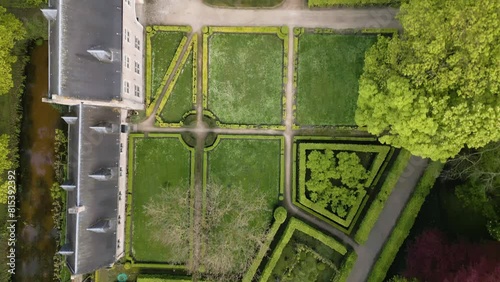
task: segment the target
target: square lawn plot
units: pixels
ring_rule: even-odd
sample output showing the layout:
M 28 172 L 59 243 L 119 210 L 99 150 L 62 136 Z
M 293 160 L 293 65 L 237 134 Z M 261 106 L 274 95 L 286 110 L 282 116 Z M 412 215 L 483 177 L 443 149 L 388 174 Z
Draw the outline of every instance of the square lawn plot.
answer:
M 298 76 L 296 121 L 298 125 L 310 125 L 314 126 L 327 125 L 355 125 L 354 119 L 358 95 L 358 80 L 363 71 L 365 51 L 371 47 L 377 40 L 377 35 L 350 35 L 306 33 L 299 37 L 298 64 Z
M 208 48 L 209 55 L 208 74 L 208 107 L 219 118 L 222 123 L 231 124 L 282 124 L 282 103 L 283 89 L 282 85 L 283 61 L 283 40 L 272 34 L 245 34 L 215 33 L 209 37 Z
M 150 226 L 148 226 L 148 218 L 144 211 L 144 207 L 148 202 L 162 191 L 165 187 L 178 185 L 185 187 L 186 191 L 191 188 L 189 184 L 190 172 L 191 152 L 183 146 L 177 137 L 169 137 L 167 138 L 135 138 L 134 149 L 133 175 L 132 206 L 132 255 L 137 262 L 153 262 L 157 263 L 182 262 L 186 262 L 189 258 L 189 253 L 184 254 L 174 253 L 166 247 L 158 243 L 153 239 Z M 189 219 L 189 209 L 186 213 Z M 173 205 L 172 209 L 178 208 Z
M 264 140 L 250 139 L 222 139 L 220 143 L 213 150 L 208 152 L 208 183 L 218 183 L 223 185 L 227 189 L 238 189 L 243 197 L 250 197 L 253 195 L 264 195 L 267 205 L 265 209 L 251 215 L 250 224 L 246 226 L 247 230 L 243 231 L 253 235 L 252 232 L 265 232 L 264 226 L 270 226 L 273 216 L 273 210 L 279 202 L 279 194 L 281 182 L 281 139 Z M 211 238 L 226 238 L 226 240 L 231 240 L 226 232 L 229 228 L 224 226 L 233 224 L 232 220 L 223 223 L 220 227 L 212 231 Z M 226 212 L 226 218 L 230 218 L 237 217 L 240 211 L 234 209 Z M 249 259 L 248 257 L 238 257 L 238 264 Z M 208 185 L 206 193 L 209 194 L 210 190 Z M 214 248 L 206 248 L 208 252 Z

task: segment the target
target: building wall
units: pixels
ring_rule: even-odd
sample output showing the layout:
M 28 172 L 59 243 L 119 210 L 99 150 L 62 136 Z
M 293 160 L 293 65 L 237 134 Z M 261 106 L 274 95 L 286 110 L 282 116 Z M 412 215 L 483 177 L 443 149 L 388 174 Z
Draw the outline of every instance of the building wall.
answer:
M 144 84 L 145 72 L 145 68 L 144 51 L 145 47 L 144 36 L 144 28 L 137 20 L 135 5 L 136 0 L 123 0 L 123 19 L 122 42 L 122 62 L 123 66 L 122 71 L 122 84 L 121 86 L 123 103 L 131 105 L 130 108 L 136 108 L 138 103 L 144 104 L 145 98 Z

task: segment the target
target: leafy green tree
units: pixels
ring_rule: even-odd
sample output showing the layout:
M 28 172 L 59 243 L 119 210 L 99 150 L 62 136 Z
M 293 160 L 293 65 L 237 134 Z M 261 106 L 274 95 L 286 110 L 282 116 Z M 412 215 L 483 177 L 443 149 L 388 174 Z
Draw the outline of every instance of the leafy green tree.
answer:
M 12 55 L 11 52 L 16 41 L 23 39 L 25 35 L 25 30 L 21 21 L 19 20 L 13 15 L 7 12 L 6 9 L 0 6 L 0 80 L 0 95 L 4 95 L 13 87 L 12 76 L 12 64 L 16 61 L 17 57 Z
M 401 37 L 396 36 L 392 38 L 380 37 L 378 41 L 366 54 L 364 72 L 360 78 L 358 106 L 356 114 L 356 123 L 360 126 L 367 126 L 368 132 L 380 136 L 380 141 L 398 147 L 404 147 L 416 155 L 437 160 L 445 160 L 458 154 L 463 147 L 476 148 L 484 146 L 488 143 L 500 139 L 500 99 L 499 95 L 500 85 L 500 20 L 499 14 L 500 2 L 496 0 L 473 1 L 465 0 L 414 0 L 402 5 L 399 16 L 404 32 Z
M 9 158 L 10 153 L 9 146 L 9 141 L 10 139 L 8 135 L 4 134 L 0 136 L 0 175 L 1 175 L 7 170 L 12 167 L 12 162 Z
M 0 204 L 5 204 L 7 203 L 8 195 L 8 186 L 9 186 L 7 181 L 6 181 L 2 183 L 0 181 Z

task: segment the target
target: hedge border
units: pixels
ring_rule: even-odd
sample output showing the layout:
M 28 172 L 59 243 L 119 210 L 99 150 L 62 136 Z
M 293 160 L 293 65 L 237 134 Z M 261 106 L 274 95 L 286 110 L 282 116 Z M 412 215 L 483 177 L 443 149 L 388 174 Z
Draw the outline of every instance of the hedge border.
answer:
M 357 259 L 357 254 L 355 251 L 351 251 L 343 261 L 338 273 L 337 274 L 332 281 L 333 282 L 346 282 L 354 266 Z
M 278 210 L 283 210 L 286 216 L 288 214 L 285 208 L 280 206 L 280 207 L 276 208 L 274 212 L 274 221 L 271 227 L 266 236 L 266 240 L 259 250 L 251 265 L 243 277 L 241 282 L 252 282 L 254 277 L 257 272 L 259 267 L 270 248 L 270 246 L 276 235 L 278 231 L 281 226 L 286 220 L 281 221 L 277 218 L 276 214 Z
M 427 196 L 433 187 L 436 180 L 444 166 L 444 164 L 437 162 L 431 162 L 420 179 L 412 195 L 397 221 L 390 235 L 379 254 L 378 259 L 372 267 L 372 268 L 367 281 L 374 282 L 383 281 L 400 248 L 409 234 L 412 227 Z
M 190 44 L 186 52 L 182 58 L 179 66 L 166 90 L 164 97 L 161 99 L 158 110 L 156 113 L 155 118 L 156 120 L 155 125 L 161 127 L 182 127 L 183 125 L 182 120 L 194 110 L 192 110 L 184 114 L 180 121 L 176 123 L 170 123 L 164 122 L 161 117 L 161 113 L 166 105 L 173 91 L 179 77 L 185 66 L 190 55 L 192 55 L 192 59 L 193 67 L 192 95 L 193 107 L 194 108 L 196 104 L 197 86 L 197 51 L 198 45 L 197 34 L 193 34 L 191 41 L 188 43 Z
M 296 105 L 297 97 L 298 78 L 299 52 L 299 39 L 304 33 L 333 34 L 359 35 L 368 34 L 389 34 L 396 35 L 399 31 L 398 29 L 390 28 L 376 28 L 354 29 L 344 29 L 322 28 L 312 28 L 296 27 L 293 28 L 294 44 L 294 68 L 293 79 L 294 77 L 293 86 L 294 90 L 293 97 L 294 101 L 293 108 L 293 126 L 299 129 L 306 129 L 310 128 L 314 129 L 321 128 L 334 128 L 338 130 L 351 130 L 368 131 L 366 126 L 359 127 L 356 125 L 301 125 L 297 124 L 297 103 Z
M 284 249 L 292 237 L 296 230 L 300 231 L 316 239 L 340 254 L 345 256 L 348 250 L 345 246 L 333 238 L 297 219 L 292 217 L 289 222 L 286 228 L 282 237 L 281 237 L 272 253 L 272 254 L 264 269 L 259 281 L 263 282 L 267 282 L 273 271 L 277 263 L 281 256 Z
M 387 3 L 355 3 L 357 2 L 349 3 L 317 3 L 316 4 L 314 0 L 308 0 L 307 2 L 309 10 L 310 9 L 326 9 L 331 8 L 352 7 L 380 7 L 389 6 L 393 5 L 398 4 L 397 1 L 391 0 L 386 0 Z
M 159 97 L 158 92 L 161 94 L 166 83 L 168 79 L 172 73 L 177 61 L 182 53 L 182 51 L 188 39 L 187 34 L 193 31 L 192 30 L 191 26 L 147 26 L 146 29 L 146 84 L 145 88 L 146 98 L 146 115 L 150 116 L 154 108 L 155 102 Z M 182 32 L 186 33 L 182 39 L 167 70 L 159 87 L 154 100 L 152 96 L 154 89 L 152 89 L 152 49 L 151 38 L 155 35 L 157 31 L 164 32 Z
M 306 150 L 323 150 L 328 149 L 335 150 L 361 152 L 369 152 L 378 153 L 370 168 L 370 176 L 367 181 L 367 189 L 374 189 L 374 185 L 376 185 L 383 169 L 391 148 L 387 146 L 381 145 L 344 144 L 340 143 L 327 144 L 311 143 L 303 143 L 298 145 L 299 157 L 299 180 L 298 187 L 294 187 L 294 193 L 292 193 L 292 197 L 293 201 L 298 203 L 302 206 L 308 208 L 314 212 L 317 213 L 342 226 L 348 230 L 357 214 L 361 212 L 365 205 L 368 199 L 366 189 L 364 195 L 359 195 L 356 203 L 350 210 L 346 218 L 343 219 L 322 207 L 304 197 L 306 189 L 304 180 L 306 172 L 306 159 L 300 156 L 305 156 Z
M 190 151 L 190 190 L 192 195 L 194 193 L 195 185 L 195 150 L 187 145 L 182 138 L 181 134 L 171 133 L 155 133 L 151 134 L 137 133 L 130 133 L 128 141 L 128 156 L 127 181 L 128 181 L 126 206 L 125 239 L 125 257 L 132 267 L 137 268 L 164 269 L 176 270 L 177 269 L 183 270 L 187 269 L 185 265 L 178 264 L 180 265 L 165 263 L 149 263 L 136 261 L 132 254 L 132 207 L 133 179 L 134 170 L 133 172 L 135 157 L 135 149 L 134 151 L 135 140 L 139 138 L 177 138 L 186 149 Z M 190 260 L 193 259 L 193 250 L 192 245 L 194 241 L 194 233 L 192 233 L 190 243 Z M 190 221 L 193 222 L 194 218 L 194 201 L 192 201 L 190 215 Z
M 407 166 L 412 154 L 409 151 L 402 149 L 390 169 L 379 192 L 378 191 L 376 198 L 372 202 L 369 208 L 359 226 L 354 236 L 355 241 L 361 244 L 365 243 L 369 236 L 371 231 L 384 207 L 387 200 L 391 194 L 397 182 Z
M 283 41 L 283 49 L 282 53 L 283 57 L 282 80 L 282 100 L 281 110 L 282 119 L 281 124 L 271 125 L 263 124 L 257 125 L 245 124 L 241 123 L 237 124 L 231 123 L 226 124 L 222 123 L 218 120 L 217 123 L 218 127 L 222 128 L 237 129 L 263 129 L 286 130 L 285 120 L 286 122 L 286 87 L 288 79 L 288 55 L 289 45 L 288 47 L 289 30 L 288 26 L 243 26 L 239 27 L 231 26 L 204 26 L 202 29 L 202 49 L 203 54 L 202 65 L 202 93 L 203 101 L 202 105 L 205 110 L 209 110 L 208 105 L 208 72 L 209 37 L 215 33 L 265 34 L 276 35 Z

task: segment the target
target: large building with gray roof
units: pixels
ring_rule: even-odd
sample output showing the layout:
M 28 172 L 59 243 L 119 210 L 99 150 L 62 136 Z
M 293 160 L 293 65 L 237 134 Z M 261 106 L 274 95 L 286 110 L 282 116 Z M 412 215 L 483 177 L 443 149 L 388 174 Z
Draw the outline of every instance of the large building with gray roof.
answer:
M 67 191 L 66 241 L 59 253 L 65 256 L 68 267 L 75 275 L 88 273 L 103 267 L 110 266 L 124 254 L 124 242 L 120 242 L 124 229 L 124 219 L 120 217 L 125 208 L 125 193 L 122 188 L 126 186 L 126 153 L 127 127 L 125 119 L 128 110 L 144 110 L 144 78 L 143 74 L 144 58 L 144 28 L 137 20 L 135 12 L 135 0 L 49 0 L 49 8 L 41 10 L 49 21 L 49 90 L 45 102 L 69 106 L 70 111 L 63 118 L 69 127 L 69 159 L 67 181 L 60 186 Z

